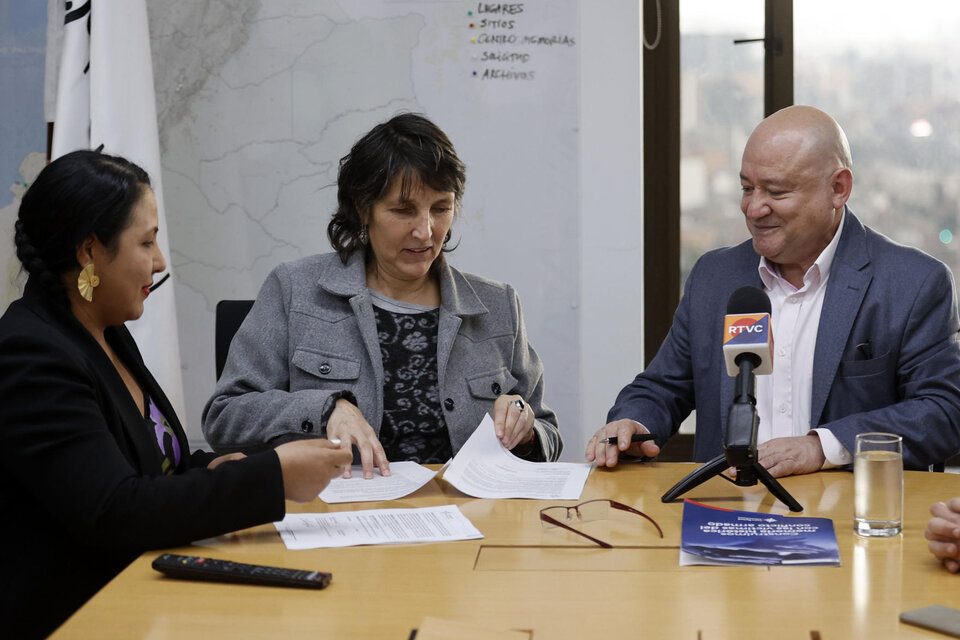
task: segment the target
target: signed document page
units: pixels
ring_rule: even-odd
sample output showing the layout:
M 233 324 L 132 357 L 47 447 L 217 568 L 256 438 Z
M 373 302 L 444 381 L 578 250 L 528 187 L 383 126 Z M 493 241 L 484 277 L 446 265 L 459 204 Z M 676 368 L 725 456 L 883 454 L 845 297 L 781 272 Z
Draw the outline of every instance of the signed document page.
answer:
M 516 498 L 574 500 L 579 499 L 593 465 L 585 463 L 564 463 L 530 462 L 516 457 L 505 448 L 496 436 L 493 419 L 488 414 L 449 464 L 443 478 L 462 493 L 479 498 Z
M 320 499 L 329 504 L 340 503 L 393 500 L 413 493 L 429 482 L 438 473 L 414 462 L 402 461 L 389 463 L 391 476 L 382 476 L 379 469 L 374 468 L 374 476 L 370 479 L 364 479 L 361 466 L 352 466 L 352 478 L 339 477 L 332 480 L 328 486 L 319 494 Z
M 433 507 L 404 509 L 385 509 L 323 513 L 288 513 L 283 520 L 274 524 L 288 549 L 308 549 L 364 545 L 454 541 L 483 538 L 483 536 L 454 504 Z

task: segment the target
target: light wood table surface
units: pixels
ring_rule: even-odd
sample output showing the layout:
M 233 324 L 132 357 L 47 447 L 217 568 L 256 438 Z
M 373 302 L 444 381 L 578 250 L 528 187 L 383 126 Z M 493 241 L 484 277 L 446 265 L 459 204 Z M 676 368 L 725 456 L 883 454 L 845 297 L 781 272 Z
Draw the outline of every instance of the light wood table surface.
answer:
M 698 465 L 649 463 L 592 471 L 581 500 L 608 497 L 633 506 L 654 517 L 665 531 L 662 541 L 645 520 L 628 532 L 591 522 L 585 529 L 622 547 L 605 551 L 566 531 L 541 527 L 538 509 L 558 502 L 472 499 L 436 479 L 409 497 L 390 502 L 337 505 L 287 503 L 290 511 L 315 512 L 456 504 L 484 535 L 484 539 L 446 543 L 287 551 L 272 524 L 257 527 L 173 552 L 289 567 L 325 570 L 335 574 L 331 586 L 321 591 L 184 581 L 165 578 L 149 566 L 160 552 L 146 552 L 60 628 L 53 638 L 138 638 L 182 640 L 190 638 L 362 638 L 405 640 L 426 616 L 502 629 L 529 630 L 535 640 L 562 638 L 773 638 L 777 639 L 936 638 L 946 637 L 898 622 L 899 612 L 934 604 L 960 607 L 960 576 L 947 573 L 929 553 L 923 534 L 932 502 L 960 494 L 960 475 L 906 471 L 904 534 L 891 539 L 863 539 L 852 533 L 853 477 L 850 472 L 832 471 L 782 479 L 782 484 L 806 508 L 801 515 L 833 518 L 842 562 L 842 567 L 679 567 L 678 562 L 682 503 L 661 504 L 660 495 Z M 785 514 L 789 511 L 760 485 L 744 490 L 716 477 L 684 496 L 713 506 Z

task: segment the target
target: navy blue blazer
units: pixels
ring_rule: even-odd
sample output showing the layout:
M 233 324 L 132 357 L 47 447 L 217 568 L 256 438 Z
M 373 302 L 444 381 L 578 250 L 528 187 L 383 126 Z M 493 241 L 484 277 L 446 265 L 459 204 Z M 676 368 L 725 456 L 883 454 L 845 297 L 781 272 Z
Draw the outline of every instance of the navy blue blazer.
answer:
M 953 278 L 947 266 L 916 249 L 900 245 L 864 226 L 847 208 L 842 234 L 833 260 L 822 309 L 814 355 L 810 426 L 828 428 L 852 454 L 857 433 L 873 431 L 893 432 L 902 436 L 905 468 L 923 468 L 944 460 L 960 450 L 960 349 L 957 342 L 960 327 Z M 758 271 L 759 257 L 749 240 L 739 245 L 708 252 L 699 259 L 688 278 L 670 331 L 650 366 L 621 391 L 606 420 L 628 418 L 638 421 L 657 435 L 656 442 L 662 446 L 693 408 L 697 413 L 694 459 L 702 462 L 721 454 L 728 409 L 732 401 L 734 378 L 727 376 L 721 348 L 726 304 L 731 293 L 741 286 L 763 287 Z M 874 357 L 865 360 L 855 347 L 870 340 Z
M 0 320 L 0 509 L 6 521 L 0 529 L 0 545 L 5 551 L 3 581 L 12 587 L 0 601 L 0 635 L 21 638 L 44 637 L 144 550 L 173 546 L 282 518 L 285 511 L 282 476 L 278 457 L 271 451 L 207 470 L 212 453 L 189 453 L 187 438 L 167 398 L 144 365 L 134 340 L 123 326 L 109 328 L 105 334 L 115 352 L 162 411 L 175 432 L 183 454 L 174 476 L 161 475 L 161 456 L 152 425 L 134 401 L 108 356 L 70 311 L 50 302 L 28 282 L 24 297 L 12 303 Z

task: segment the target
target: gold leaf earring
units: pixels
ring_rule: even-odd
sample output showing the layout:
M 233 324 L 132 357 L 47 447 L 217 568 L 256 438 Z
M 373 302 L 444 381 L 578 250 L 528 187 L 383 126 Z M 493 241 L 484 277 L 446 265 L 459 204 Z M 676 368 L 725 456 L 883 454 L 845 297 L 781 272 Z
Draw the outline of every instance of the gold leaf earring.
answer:
M 77 281 L 78 290 L 82 298 L 89 302 L 93 301 L 93 289 L 100 285 L 100 278 L 94 272 L 94 264 L 90 263 L 82 268 Z

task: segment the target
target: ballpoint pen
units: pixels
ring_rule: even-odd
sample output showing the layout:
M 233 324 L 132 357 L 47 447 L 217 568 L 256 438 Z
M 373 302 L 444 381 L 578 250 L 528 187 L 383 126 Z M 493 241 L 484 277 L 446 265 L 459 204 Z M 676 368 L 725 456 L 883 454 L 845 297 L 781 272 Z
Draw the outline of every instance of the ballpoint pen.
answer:
M 655 435 L 650 433 L 639 433 L 631 435 L 631 443 L 641 442 L 653 440 L 655 439 Z M 612 437 L 604 438 L 600 440 L 601 443 L 610 444 L 618 444 L 618 439 L 617 435 Z

